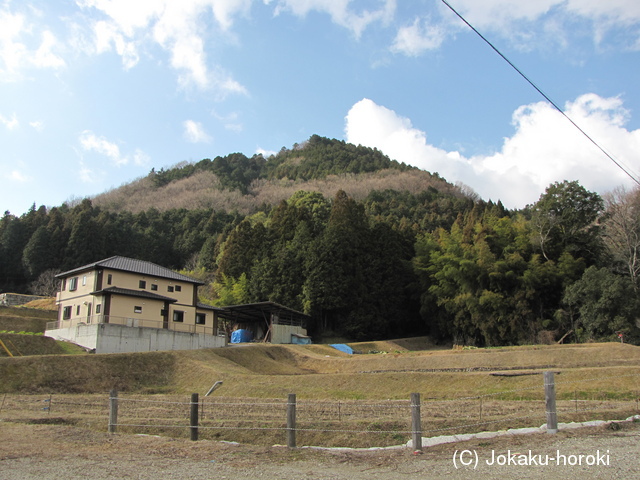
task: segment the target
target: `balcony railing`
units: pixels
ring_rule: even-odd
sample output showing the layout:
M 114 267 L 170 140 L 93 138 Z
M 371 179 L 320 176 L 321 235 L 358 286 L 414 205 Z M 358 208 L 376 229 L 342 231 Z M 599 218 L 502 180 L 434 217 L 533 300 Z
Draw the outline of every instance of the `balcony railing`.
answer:
M 66 328 L 85 325 L 101 324 L 105 323 L 124 326 L 134 328 L 151 328 L 162 329 L 179 332 L 204 334 L 213 335 L 226 335 L 225 332 L 219 329 L 214 330 L 211 326 L 170 321 L 166 322 L 155 320 L 139 318 L 123 317 L 108 315 L 96 315 L 87 317 L 75 318 L 64 320 L 60 320 L 53 322 L 48 322 L 46 326 L 47 330 L 52 330 L 60 328 Z

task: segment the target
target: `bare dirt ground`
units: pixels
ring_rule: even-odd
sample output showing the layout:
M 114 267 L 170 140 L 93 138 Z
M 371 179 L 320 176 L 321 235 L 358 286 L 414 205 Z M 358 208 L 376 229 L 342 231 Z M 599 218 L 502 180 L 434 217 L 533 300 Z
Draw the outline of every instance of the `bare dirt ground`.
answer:
M 359 480 L 424 479 L 509 478 L 546 479 L 579 477 L 583 479 L 621 479 L 640 478 L 640 423 L 619 423 L 618 428 L 602 427 L 562 430 L 557 435 L 543 434 L 523 435 L 471 441 L 425 448 L 423 454 L 415 454 L 409 449 L 365 451 L 341 450 L 322 451 L 305 448 L 292 450 L 282 447 L 258 447 L 231 444 L 207 440 L 195 442 L 188 440 L 163 437 L 103 433 L 66 425 L 38 425 L 8 422 L 0 422 L 0 480 L 123 479 L 265 479 L 294 480 L 304 479 Z M 510 465 L 488 465 L 494 456 L 499 463 L 511 458 Z M 466 468 L 460 463 L 471 463 Z

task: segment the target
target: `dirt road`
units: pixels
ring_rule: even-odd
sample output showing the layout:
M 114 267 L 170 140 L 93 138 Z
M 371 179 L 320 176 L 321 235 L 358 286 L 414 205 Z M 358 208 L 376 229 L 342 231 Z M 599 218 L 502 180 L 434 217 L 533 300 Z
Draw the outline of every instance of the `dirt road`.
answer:
M 427 448 L 423 454 L 414 454 L 410 449 L 367 451 L 322 451 L 304 448 L 292 450 L 281 447 L 260 447 L 150 436 L 128 435 L 111 435 L 70 426 L 40 425 L 0 422 L 0 480 L 153 479 L 225 479 L 330 480 L 465 479 L 543 478 L 618 479 L 640 478 L 640 423 L 624 423 L 617 429 L 602 427 L 563 431 L 555 435 L 539 434 L 470 441 Z

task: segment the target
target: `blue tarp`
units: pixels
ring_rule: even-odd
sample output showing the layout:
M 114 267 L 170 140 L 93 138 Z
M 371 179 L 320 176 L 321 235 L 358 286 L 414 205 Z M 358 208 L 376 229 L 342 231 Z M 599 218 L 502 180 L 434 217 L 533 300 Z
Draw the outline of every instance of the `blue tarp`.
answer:
M 235 344 L 238 343 L 247 343 L 252 341 L 252 331 L 244 329 L 239 329 L 231 332 L 231 343 Z
M 354 352 L 352 348 L 345 344 L 330 344 L 330 346 L 338 350 L 348 354 L 353 354 Z
M 313 343 L 312 342 L 310 337 L 303 335 L 296 334 L 292 334 L 291 337 L 291 343 L 294 344 L 301 344 L 305 345 Z

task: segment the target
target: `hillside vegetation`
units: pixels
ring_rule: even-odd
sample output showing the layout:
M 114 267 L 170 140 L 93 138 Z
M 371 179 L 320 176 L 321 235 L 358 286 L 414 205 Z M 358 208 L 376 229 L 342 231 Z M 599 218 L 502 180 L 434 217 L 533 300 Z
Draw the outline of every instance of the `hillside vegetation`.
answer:
M 640 266 L 640 191 L 617 190 L 603 197 L 570 180 L 550 184 L 537 202 L 519 211 L 508 211 L 500 202 L 484 201 L 462 186 L 453 186 L 436 175 L 396 162 L 376 150 L 317 136 L 267 158 L 236 153 L 150 172 L 149 176 L 100 196 L 52 208 L 35 208 L 18 218 L 7 212 L 0 220 L 0 290 L 30 291 L 51 295 L 58 287 L 55 274 L 115 255 L 148 260 L 201 280 L 200 301 L 220 306 L 271 300 L 310 315 L 309 331 L 316 342 L 335 336 L 358 341 L 429 335 L 436 342 L 459 345 L 488 346 L 619 340 L 640 345 Z

